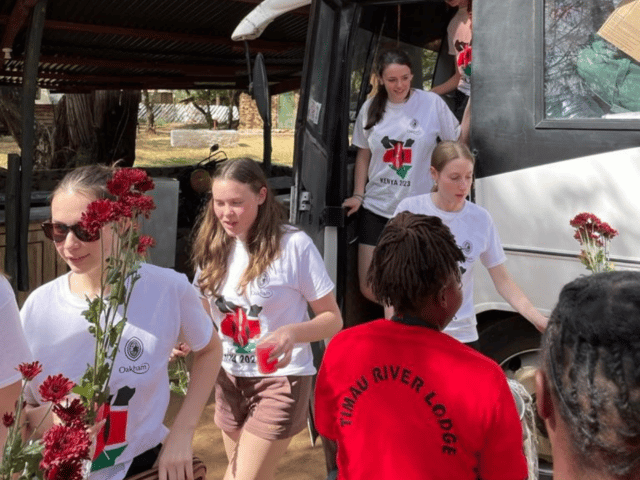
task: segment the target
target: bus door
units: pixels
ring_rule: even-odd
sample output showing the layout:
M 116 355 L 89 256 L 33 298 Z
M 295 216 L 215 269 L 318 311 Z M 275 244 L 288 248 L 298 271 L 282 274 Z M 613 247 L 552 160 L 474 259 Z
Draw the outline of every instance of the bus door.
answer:
M 343 176 L 347 143 L 345 122 L 348 116 L 348 83 L 345 71 L 348 67 L 349 35 L 357 9 L 355 5 L 337 0 L 320 0 L 313 3 L 306 47 L 305 60 L 296 125 L 294 156 L 294 183 L 291 196 L 290 221 L 309 234 L 324 257 L 328 272 L 336 284 L 337 293 L 344 290 L 344 276 L 340 269 L 338 256 L 343 255 L 345 216 L 341 204 L 346 192 L 346 180 Z

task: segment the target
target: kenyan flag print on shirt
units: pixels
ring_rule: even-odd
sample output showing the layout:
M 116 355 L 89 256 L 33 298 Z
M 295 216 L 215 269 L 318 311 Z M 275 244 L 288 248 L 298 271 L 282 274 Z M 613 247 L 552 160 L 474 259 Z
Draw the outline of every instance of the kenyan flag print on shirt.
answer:
M 105 423 L 99 432 L 96 438 L 96 450 L 92 460 L 91 471 L 95 471 L 115 465 L 117 459 L 127 447 L 127 423 L 129 403 L 135 393 L 135 389 L 126 386 L 119 389 L 116 395 L 110 397 L 109 401 L 101 406 L 97 413 L 96 424 L 106 418 Z
M 260 322 L 258 316 L 263 307 L 256 305 L 251 305 L 248 313 L 243 307 L 234 304 L 221 296 L 216 300 L 215 304 L 221 312 L 226 314 L 220 325 L 220 329 L 223 335 L 231 338 L 236 349 L 236 353 L 244 354 L 254 352 L 256 344 L 253 340 L 261 334 Z
M 386 150 L 383 156 L 383 162 L 387 163 L 391 169 L 395 171 L 400 178 L 404 179 L 411 168 L 412 154 L 411 146 L 415 143 L 413 139 L 408 139 L 404 142 L 397 140 L 390 139 L 386 136 L 380 141 Z

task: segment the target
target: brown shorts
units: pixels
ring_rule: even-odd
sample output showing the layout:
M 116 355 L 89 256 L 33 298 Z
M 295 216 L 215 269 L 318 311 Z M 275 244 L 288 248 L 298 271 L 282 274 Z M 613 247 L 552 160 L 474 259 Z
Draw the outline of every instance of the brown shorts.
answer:
M 312 376 L 244 377 L 236 377 L 221 369 L 215 387 L 215 413 L 214 420 L 217 426 L 226 432 L 233 432 L 242 428 L 252 434 L 267 440 L 279 440 L 291 437 L 305 428 L 312 386 Z

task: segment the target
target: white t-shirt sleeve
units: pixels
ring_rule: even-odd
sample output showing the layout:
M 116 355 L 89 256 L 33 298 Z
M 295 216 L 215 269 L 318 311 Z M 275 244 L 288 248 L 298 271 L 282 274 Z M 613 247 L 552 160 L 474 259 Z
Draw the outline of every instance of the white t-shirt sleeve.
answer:
M 315 301 L 329 294 L 333 290 L 334 285 L 329 276 L 320 253 L 309 237 L 305 234 L 301 232 L 296 235 L 296 246 L 297 254 L 293 259 L 297 264 L 295 265 L 298 289 L 307 302 Z
M 13 291 L 8 281 L 0 275 L 0 326 L 1 324 L 0 346 L 0 388 L 10 385 L 21 379 L 21 374 L 15 369 L 19 364 L 30 361 L 31 355 L 24 334 L 20 319 L 20 315 Z
M 499 237 L 499 234 L 492 219 L 489 218 L 488 232 L 487 237 L 487 242 L 485 251 L 480 254 L 480 259 L 483 265 L 488 269 L 498 266 L 506 261 L 506 256 Z
M 393 217 L 397 216 L 400 212 L 408 211 L 412 213 L 418 213 L 417 202 L 415 201 L 416 197 L 409 197 L 404 199 L 399 203 L 394 212 Z
M 181 293 L 180 300 L 180 314 L 181 318 L 180 327 L 180 337 L 190 346 L 192 350 L 197 351 L 205 347 L 209 342 L 213 333 L 213 324 L 211 319 L 205 310 L 202 304 L 201 298 L 198 293 L 199 289 L 193 287 L 186 282 L 185 287 Z
M 439 96 L 436 101 L 436 109 L 439 119 L 441 134 L 441 140 L 448 141 L 455 141 L 459 138 L 461 130 L 460 124 L 447 105 Z
M 354 125 L 354 130 L 352 140 L 352 144 L 360 148 L 370 149 L 368 141 L 368 137 L 365 133 L 364 127 L 367 120 L 367 113 L 371 102 L 368 99 L 362 106 L 359 112 Z

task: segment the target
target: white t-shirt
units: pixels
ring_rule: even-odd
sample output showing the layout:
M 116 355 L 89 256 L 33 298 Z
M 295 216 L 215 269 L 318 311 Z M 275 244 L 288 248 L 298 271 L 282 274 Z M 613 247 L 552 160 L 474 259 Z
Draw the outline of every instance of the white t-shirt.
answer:
M 466 260 L 461 266 L 463 293 L 463 303 L 451 322 L 443 331 L 462 342 L 471 342 L 479 339 L 476 327 L 477 322 L 474 309 L 473 294 L 473 272 L 476 260 L 480 260 L 485 267 L 489 269 L 504 263 L 506 259 L 497 230 L 489 213 L 483 208 L 473 203 L 466 201 L 462 209 L 456 212 L 448 212 L 440 209 L 434 205 L 430 193 L 405 199 L 398 206 L 394 215 L 403 211 L 439 217 L 451 231 L 455 238 L 457 244 L 465 256 Z
M 308 321 L 307 303 L 322 298 L 331 292 L 334 286 L 326 270 L 322 257 L 309 237 L 303 232 L 289 228 L 281 240 L 280 254 L 263 274 L 249 284 L 244 295 L 238 292 L 237 286 L 249 262 L 249 256 L 243 243 L 236 239 L 229 262 L 228 273 L 219 297 L 208 297 L 214 321 L 217 325 L 224 352 L 222 366 L 231 375 L 243 377 L 265 376 L 257 368 L 255 348 L 262 338 L 284 325 Z M 266 376 L 312 375 L 316 373 L 309 343 L 294 345 L 291 362 L 288 366 Z M 196 288 L 200 272 L 197 271 L 194 281 Z M 236 332 L 247 332 L 244 336 Z
M 459 8 L 450 22 L 447 29 L 449 48 L 449 54 L 454 56 L 456 61 L 456 69 L 458 57 L 465 47 L 471 44 L 472 37 L 471 22 L 466 8 Z M 461 71 L 461 77 L 457 89 L 468 96 L 470 93 L 470 79 Z
M 368 110 L 372 99 L 368 99 L 363 105 L 356 120 L 353 137 L 353 144 L 360 148 L 370 149 L 372 155 L 368 172 L 368 182 L 365 189 L 364 208 L 384 217 L 391 218 L 396 207 L 403 198 L 429 192 L 433 184 L 429 170 L 432 153 L 438 140 L 456 140 L 460 134 L 459 123 L 445 103 L 437 94 L 414 89 L 406 102 L 399 104 L 387 102 L 382 120 L 368 130 L 363 129 L 367 122 Z
M 20 363 L 31 362 L 31 355 L 29 351 L 20 321 L 19 312 L 14 292 L 6 278 L 0 274 L 0 353 L 0 389 L 21 380 L 21 374 L 16 369 Z
M 180 337 L 195 351 L 202 349 L 209 343 L 214 326 L 185 275 L 167 269 L 143 263 L 139 271 L 141 277 L 134 286 L 127 314 L 128 320 L 124 328 L 110 383 L 112 397 L 110 401 L 109 432 L 106 442 L 99 436 L 93 467 L 105 466 L 89 475 L 91 480 L 118 480 L 124 477 L 134 457 L 164 441 L 168 430 L 163 424 L 170 394 L 167 368 L 170 354 Z M 23 326 L 34 358 L 43 364 L 43 373 L 37 376 L 29 385 L 31 400 L 41 404 L 38 388 L 48 375 L 63 374 L 75 382 L 79 381 L 89 362 L 93 362 L 95 339 L 87 330 L 88 324 L 81 312 L 87 310 L 88 301 L 70 292 L 68 273 L 36 289 L 28 298 L 21 311 Z

